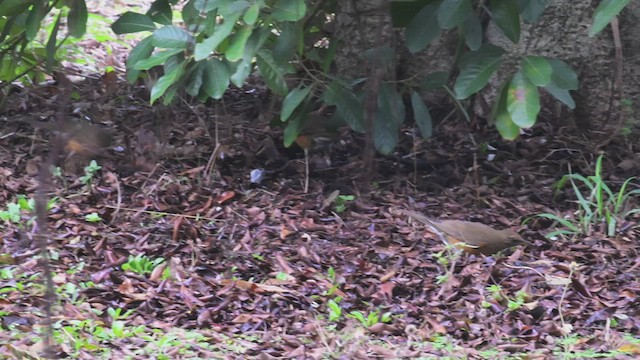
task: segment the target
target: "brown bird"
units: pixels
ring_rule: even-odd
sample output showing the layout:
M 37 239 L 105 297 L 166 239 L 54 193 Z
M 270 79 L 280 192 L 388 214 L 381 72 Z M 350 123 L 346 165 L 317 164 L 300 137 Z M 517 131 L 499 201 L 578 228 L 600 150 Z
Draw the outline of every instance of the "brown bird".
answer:
M 432 228 L 449 244 L 460 248 L 467 253 L 476 254 L 492 255 L 500 251 L 523 243 L 527 244 L 531 244 L 522 238 L 518 233 L 511 229 L 499 230 L 494 229 L 489 226 L 480 223 L 457 220 L 443 220 L 439 221 L 433 220 L 415 211 L 407 210 L 401 210 L 404 214 L 413 218 L 427 225 Z

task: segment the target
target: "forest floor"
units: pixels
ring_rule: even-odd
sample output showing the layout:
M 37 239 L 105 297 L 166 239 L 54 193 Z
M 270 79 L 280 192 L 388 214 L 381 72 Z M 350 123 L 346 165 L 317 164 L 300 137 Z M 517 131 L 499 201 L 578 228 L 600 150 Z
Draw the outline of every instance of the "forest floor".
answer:
M 396 153 L 375 157 L 375 171 L 367 172 L 361 160 L 364 137 L 344 130 L 330 150 L 311 151 L 309 189 L 305 194 L 304 152 L 296 146 L 282 147 L 282 129 L 271 125 L 265 90 L 259 85 L 228 93 L 223 106 L 149 106 L 142 89 L 105 78 L 76 82 L 67 123 L 92 121 L 97 127 L 60 127 L 54 123 L 61 110 L 60 89 L 55 85 L 13 91 L 0 118 L 0 232 L 0 357 L 33 357 L 41 348 L 43 290 L 30 201 L 38 185 L 36 176 L 57 135 L 74 152 L 60 159 L 61 174 L 55 174 L 50 192 L 49 235 L 57 297 L 53 307 L 58 355 L 81 359 L 294 358 L 322 359 L 423 358 L 635 358 L 640 354 L 640 248 L 638 214 L 618 223 L 618 231 L 611 237 L 596 223 L 586 235 L 547 237 L 555 224 L 536 215 L 546 213 L 572 218 L 578 206 L 572 186 L 554 187 L 564 174 L 594 175 L 596 155 L 573 129 L 543 122 L 511 143 L 502 142 L 493 128 L 452 119 L 436 123 L 433 139 L 419 140 L 410 127 L 404 128 Z M 499 228 L 515 227 L 532 245 L 516 247 L 491 257 L 465 255 L 458 258 L 450 274 L 451 257 L 436 234 L 402 214 L 400 209 L 414 209 L 434 218 L 453 218 L 480 222 Z M 619 137 L 605 148 L 602 177 L 614 189 L 639 170 L 637 141 Z M 251 170 L 264 169 L 265 177 L 259 184 L 250 182 Z M 102 150 L 91 146 L 107 135 L 113 141 Z M 87 174 L 85 168 L 93 158 L 101 168 Z M 629 189 L 640 188 L 635 179 Z

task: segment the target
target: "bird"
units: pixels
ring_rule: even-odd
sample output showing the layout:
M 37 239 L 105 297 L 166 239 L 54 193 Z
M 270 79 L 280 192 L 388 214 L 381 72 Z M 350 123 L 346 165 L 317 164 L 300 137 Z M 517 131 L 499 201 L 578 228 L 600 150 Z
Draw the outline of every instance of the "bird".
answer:
M 475 254 L 482 254 L 488 256 L 492 255 L 502 250 L 521 244 L 532 244 L 525 240 L 515 231 L 511 229 L 497 230 L 485 224 L 460 220 L 433 220 L 418 212 L 410 210 L 401 210 L 404 214 L 413 218 L 425 224 L 430 227 L 438 233 L 444 241 L 459 248 L 466 253 Z

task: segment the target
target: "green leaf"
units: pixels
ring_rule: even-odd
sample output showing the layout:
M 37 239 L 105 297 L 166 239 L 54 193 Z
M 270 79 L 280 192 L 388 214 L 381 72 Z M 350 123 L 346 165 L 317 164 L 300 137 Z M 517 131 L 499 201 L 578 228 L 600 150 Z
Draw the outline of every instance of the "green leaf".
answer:
M 490 0 L 491 13 L 493 20 L 507 38 L 516 44 L 519 40 L 520 32 L 520 19 L 518 9 L 514 1 L 512 0 Z
M 138 78 L 140 71 L 133 68 L 136 63 L 141 60 L 146 59 L 150 56 L 154 48 L 152 44 L 152 34 L 139 42 L 131 51 L 128 57 L 126 62 L 127 72 L 126 78 L 129 83 L 134 83 Z
M 61 22 L 62 12 L 57 16 L 56 21 L 52 28 L 51 33 L 46 45 L 46 69 L 51 70 L 55 62 L 55 55 L 57 43 L 57 36 L 59 28 Z
M 153 46 L 160 48 L 181 49 L 187 49 L 194 41 L 193 36 L 188 32 L 174 25 L 165 26 L 153 32 L 153 41 L 152 39 Z
M 182 49 L 174 49 L 170 50 L 167 50 L 154 54 L 148 58 L 139 61 L 133 64 L 133 70 L 148 70 L 158 65 L 162 65 L 171 57 L 182 52 Z
M 143 31 L 154 31 L 156 27 L 152 19 L 146 15 L 138 13 L 132 12 L 126 12 L 118 19 L 111 25 L 112 29 L 115 33 L 119 35 L 129 33 L 133 33 Z
M 437 14 L 438 23 L 442 29 L 450 29 L 461 24 L 474 12 L 470 0 L 444 0 L 438 9 Z
M 224 6 L 229 6 L 234 0 L 228 1 L 230 0 L 195 0 L 193 3 L 193 7 L 197 10 L 201 12 L 206 13 Z
M 338 81 L 333 80 L 328 86 L 323 95 L 323 100 L 329 105 L 335 106 L 338 114 L 354 131 L 362 133 L 364 132 L 363 108 L 362 104 L 349 88 L 347 88 Z
M 547 59 L 552 68 L 551 83 L 561 89 L 570 90 L 577 90 L 579 85 L 578 76 L 572 68 L 568 64 L 563 61 L 556 59 Z
M 160 77 L 154 86 L 151 91 L 150 100 L 152 104 L 166 92 L 168 88 L 176 83 L 180 78 L 184 72 L 186 62 L 182 62 L 164 75 Z
M 242 87 L 246 78 L 250 75 L 252 67 L 251 68 L 252 62 L 250 59 L 243 59 L 242 61 L 235 63 L 229 63 L 227 64 L 233 66 L 234 71 L 230 78 L 231 82 L 238 87 Z
M 506 102 L 508 86 L 512 78 L 508 78 L 502 85 L 492 111 L 494 124 L 503 138 L 507 140 L 515 140 L 519 135 L 520 129 L 512 120 L 506 107 Z
M 226 58 L 230 61 L 233 62 L 237 61 L 243 58 L 244 53 L 246 44 L 248 39 L 251 35 L 253 30 L 253 25 L 245 25 L 239 29 L 234 36 L 230 41 L 230 45 L 227 49 L 225 53 Z
M 223 96 L 229 85 L 230 79 L 230 73 L 228 68 L 224 62 L 216 58 L 212 58 L 207 60 L 206 64 L 203 71 L 203 89 L 212 99 L 221 99 Z
M 399 130 L 404 120 L 405 114 L 405 107 L 401 97 L 397 92 L 393 86 L 388 83 L 381 84 L 378 96 L 378 111 L 376 111 L 374 122 L 374 131 L 373 135 L 375 148 L 382 154 L 386 155 L 392 152 L 397 144 L 399 135 Z
M 238 13 L 226 15 L 224 18 L 224 22 L 215 26 L 213 35 L 200 43 L 195 45 L 194 56 L 194 60 L 199 61 L 205 59 L 213 53 L 221 42 L 226 39 L 231 33 L 237 20 L 238 20 L 242 14 Z
M 243 16 L 243 20 L 246 24 L 250 25 L 254 25 L 256 23 L 260 13 L 261 8 L 264 6 L 264 3 L 260 1 L 255 3 L 250 6 L 244 14 Z
M 527 80 L 521 72 L 517 72 L 510 83 L 507 94 L 506 103 L 508 112 L 511 119 L 515 124 L 522 128 L 529 128 L 535 124 L 540 110 L 540 104 L 539 93 L 537 87 Z
M 413 53 L 423 50 L 429 43 L 439 36 L 441 30 L 438 24 L 437 17 L 437 13 L 438 3 L 433 3 L 423 7 L 413 19 L 408 26 L 405 32 L 406 41 L 406 45 L 409 51 Z
M 185 91 L 191 96 L 195 97 L 199 94 L 203 84 L 204 80 L 204 69 L 206 66 L 206 62 L 198 62 L 193 68 L 189 74 L 189 78 L 185 87 Z
M 284 22 L 282 26 L 280 34 L 276 37 L 273 49 L 273 57 L 275 62 L 280 66 L 282 66 L 290 61 L 296 49 L 296 46 L 298 42 L 298 36 L 300 31 L 294 22 Z
M 523 59 L 522 70 L 527 79 L 537 86 L 544 86 L 548 85 L 551 81 L 552 68 L 546 58 L 538 56 L 528 56 Z
M 297 21 L 303 18 L 306 13 L 306 5 L 304 0 L 278 0 L 275 4 L 272 9 L 272 14 L 273 18 L 277 21 Z
M 417 92 L 412 91 L 411 97 L 414 119 L 416 124 L 420 130 L 421 134 L 424 139 L 430 138 L 432 135 L 432 120 L 430 114 L 426 105 L 423 100 Z
M 37 35 L 38 31 L 39 31 L 42 19 L 46 16 L 46 3 L 42 2 L 34 4 L 34 5 L 29 12 L 25 22 L 25 31 L 26 39 L 29 41 L 33 40 Z M 3 26 L 7 26 L 6 22 Z M 7 31 L 6 27 L 3 31 Z
M 477 50 L 481 47 L 482 43 L 483 34 L 482 25 L 479 18 L 475 13 L 471 13 L 469 17 L 461 24 L 461 28 L 465 41 L 466 45 L 473 51 Z
M 10 17 L 18 15 L 22 13 L 28 9 L 32 4 L 37 4 L 36 0 L 27 1 L 23 0 L 4 0 L 0 2 L 0 17 Z
M 156 0 L 151 6 L 147 12 L 146 15 L 151 18 L 155 22 L 164 25 L 172 25 L 172 10 L 168 0 Z
M 300 111 L 296 113 L 289 119 L 283 133 L 284 140 L 283 142 L 286 147 L 290 147 L 299 135 L 303 127 L 305 121 L 308 115 L 305 111 Z
M 606 26 L 611 22 L 613 18 L 619 14 L 621 10 L 629 4 L 631 0 L 602 0 L 594 12 L 593 23 L 589 32 L 589 37 L 593 37 L 599 33 Z
M 435 72 L 427 75 L 420 83 L 420 88 L 426 91 L 430 91 L 442 89 L 442 87 L 446 85 L 448 81 L 449 77 L 449 73 L 446 71 L 442 71 L 438 72 Z
M 504 53 L 503 49 L 494 45 L 488 44 L 484 44 L 479 50 L 470 52 L 464 55 L 460 61 L 461 72 L 455 82 L 454 89 L 457 99 L 464 99 L 475 93 L 484 87 L 487 83 L 492 75 L 497 69 L 501 62 L 501 58 Z
M 547 0 L 515 0 L 516 5 L 523 19 L 524 20 L 529 23 L 535 23 L 543 13 L 545 9 L 547 4 Z
M 282 109 L 280 117 L 280 121 L 287 121 L 296 108 L 300 105 L 309 94 L 313 88 L 312 86 L 305 87 L 301 85 L 288 93 L 283 101 Z
M 85 0 L 72 0 L 70 6 L 70 10 L 68 16 L 68 24 L 69 34 L 74 37 L 78 38 L 82 36 L 86 31 L 86 27 L 88 15 L 87 8 Z
M 284 77 L 286 70 L 282 67 L 276 65 L 272 57 L 272 53 L 268 50 L 263 48 L 256 53 L 256 58 L 258 67 L 269 89 L 278 95 L 285 96 L 290 91 Z
M 566 105 L 571 109 L 575 109 L 575 102 L 568 90 L 557 87 L 554 83 L 551 83 L 544 87 L 545 91 L 546 90 L 554 97 Z

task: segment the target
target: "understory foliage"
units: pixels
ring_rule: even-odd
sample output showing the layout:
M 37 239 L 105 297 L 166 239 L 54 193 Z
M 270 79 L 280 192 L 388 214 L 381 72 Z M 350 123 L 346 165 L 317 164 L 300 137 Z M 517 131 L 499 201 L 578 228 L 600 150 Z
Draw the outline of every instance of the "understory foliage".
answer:
M 127 79 L 133 83 L 146 71 L 162 66 L 161 74 L 151 89 L 151 103 L 160 100 L 169 104 L 179 95 L 186 94 L 199 100 L 220 99 L 231 85 L 241 87 L 256 68 L 271 91 L 283 99 L 279 118 L 286 127 L 284 142 L 288 147 L 295 141 L 310 113 L 325 105 L 335 106 L 335 120 L 345 123 L 358 132 L 372 132 L 377 151 L 388 153 L 396 147 L 400 127 L 405 120 L 405 104 L 409 104 L 414 120 L 424 137 L 431 136 L 431 117 L 421 95 L 429 91 L 445 89 L 464 113 L 463 101 L 482 89 L 500 66 L 504 48 L 485 42 L 483 18 L 489 19 L 514 43 L 519 42 L 521 20 L 533 24 L 542 15 L 548 0 L 490 1 L 480 7 L 470 0 L 392 1 L 390 11 L 394 24 L 405 31 L 406 47 L 413 53 L 423 50 L 444 31 L 455 31 L 460 39 L 456 67 L 450 72 L 432 73 L 419 78 L 411 77 L 394 83 L 384 82 L 379 87 L 376 114 L 370 129 L 365 128 L 363 79 L 345 79 L 331 70 L 338 43 L 329 28 L 335 24 L 337 1 L 285 0 L 156 0 L 146 13 L 127 12 L 111 25 L 116 34 L 139 33 L 148 34 L 130 53 L 127 63 Z M 61 57 L 56 53 L 70 37 L 80 38 L 85 32 L 88 14 L 85 0 L 5 0 L 0 3 L 1 63 L 0 79 L 6 83 L 25 75 L 40 75 L 37 70 L 43 63 L 50 69 Z M 540 109 L 539 89 L 543 89 L 570 108 L 576 106 L 569 92 L 578 88 L 577 74 L 562 60 L 526 54 L 520 61 L 519 69 L 504 81 L 495 100 L 490 119 L 505 139 L 515 139 L 523 128 L 534 126 Z M 590 35 L 595 37 L 631 0 L 606 0 L 596 9 Z M 393 50 L 387 45 L 364 51 L 362 61 L 365 66 L 388 66 L 394 57 Z M 60 30 L 64 24 L 67 30 L 65 35 Z

